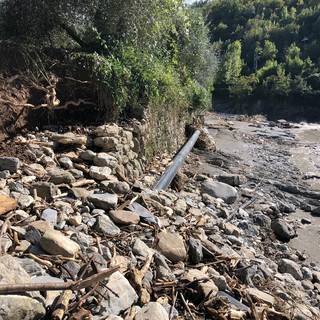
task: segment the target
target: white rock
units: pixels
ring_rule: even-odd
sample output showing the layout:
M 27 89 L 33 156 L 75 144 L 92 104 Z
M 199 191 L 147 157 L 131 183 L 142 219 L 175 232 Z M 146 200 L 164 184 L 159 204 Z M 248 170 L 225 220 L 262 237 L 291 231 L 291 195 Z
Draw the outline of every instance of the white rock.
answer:
M 160 303 L 156 302 L 150 302 L 143 306 L 143 307 L 137 314 L 134 319 L 137 320 L 151 320 L 149 319 L 156 320 L 169 320 L 169 318 L 168 314 L 164 308 Z
M 92 166 L 89 173 L 90 177 L 95 179 L 98 180 L 105 180 L 109 178 L 112 172 L 110 168 L 108 167 L 104 167 Z

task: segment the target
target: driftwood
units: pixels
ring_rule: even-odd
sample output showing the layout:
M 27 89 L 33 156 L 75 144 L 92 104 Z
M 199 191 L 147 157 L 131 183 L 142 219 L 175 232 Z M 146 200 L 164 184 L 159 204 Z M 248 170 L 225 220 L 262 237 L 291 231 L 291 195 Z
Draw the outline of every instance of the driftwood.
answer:
M 142 285 L 142 281 L 148 270 L 152 261 L 154 253 L 150 253 L 152 254 L 149 254 L 144 265 L 141 270 L 140 270 L 136 268 L 133 269 L 133 279 L 136 284 L 141 291 Z
M 62 320 L 67 310 L 69 303 L 70 300 L 72 296 L 72 291 L 70 290 L 65 290 L 61 295 L 57 303 L 57 305 L 55 309 L 52 314 L 52 319 L 55 320 Z
M 26 283 L 10 284 L 0 285 L 0 294 L 9 294 L 28 291 L 43 291 L 62 290 L 66 290 L 77 291 L 81 289 L 89 287 L 94 284 L 102 280 L 111 275 L 115 272 L 119 270 L 120 266 L 115 266 L 103 271 L 102 271 L 87 278 L 83 280 L 73 281 L 62 283 Z

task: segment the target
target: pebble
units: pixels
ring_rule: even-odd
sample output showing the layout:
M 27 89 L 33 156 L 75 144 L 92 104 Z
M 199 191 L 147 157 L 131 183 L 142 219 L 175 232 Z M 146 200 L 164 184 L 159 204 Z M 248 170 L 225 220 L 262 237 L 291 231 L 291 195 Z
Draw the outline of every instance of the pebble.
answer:
M 44 210 L 43 211 L 41 215 L 41 219 L 52 224 L 54 227 L 57 223 L 58 216 L 58 212 L 57 211 L 53 209 L 48 208 Z
M 136 256 L 141 257 L 145 260 L 148 256 L 149 255 L 153 253 L 153 250 L 147 246 L 147 244 L 140 239 L 138 238 L 136 238 L 133 245 L 132 250 L 132 251 Z
M 201 262 L 203 258 L 202 245 L 200 240 L 198 239 L 190 238 L 189 241 L 189 256 L 192 263 L 197 264 Z
M 121 194 L 127 194 L 130 190 L 130 186 L 127 182 L 123 181 L 102 181 L 102 183 L 108 192 L 112 193 Z
M 279 272 L 284 273 L 288 273 L 292 275 L 296 280 L 301 280 L 303 279 L 303 275 L 301 271 L 300 266 L 295 262 L 291 260 L 287 259 L 281 259 L 278 263 Z
M 93 160 L 96 155 L 96 153 L 91 150 L 87 149 L 87 150 L 82 151 L 79 156 L 82 159 L 86 161 L 93 161 Z
M 0 295 L 0 303 L 1 307 L 0 320 L 34 320 L 41 319 L 45 315 L 46 311 L 43 305 L 38 301 L 30 297 L 18 295 Z
M 87 142 L 87 136 L 85 135 L 78 135 L 71 132 L 66 132 L 68 133 L 61 134 L 53 133 L 51 137 L 52 140 L 64 145 L 74 145 L 72 144 L 81 145 L 85 145 Z
M 31 164 L 25 165 L 23 169 L 24 173 L 25 173 L 30 176 L 34 176 L 39 179 L 43 178 L 45 176 L 46 172 L 46 171 L 42 165 L 37 163 L 33 163 Z
M 106 285 L 108 289 L 109 295 L 108 299 L 103 299 L 101 303 L 106 309 L 109 314 L 114 315 L 118 315 L 122 312 L 128 309 L 138 300 L 138 296 L 135 291 L 132 287 L 127 279 L 119 272 L 115 272 L 110 276 L 109 280 Z
M 201 301 L 204 297 L 208 297 L 212 298 L 216 296 L 219 290 L 215 283 L 203 272 L 197 269 L 188 269 L 180 279 L 181 281 L 194 282 L 192 286 L 196 291 L 195 296 L 192 300 Z M 196 279 L 202 279 L 202 281 L 197 282 Z
M 18 204 L 16 200 L 11 197 L 5 196 L 7 195 L 0 194 L 0 216 L 12 210 L 16 209 Z
M 145 304 L 137 314 L 134 319 L 137 320 L 150 320 L 148 319 L 157 320 L 169 320 L 169 318 L 168 314 L 164 308 L 160 303 L 156 302 L 150 302 L 146 304 Z
M 275 298 L 270 294 L 262 291 L 256 288 L 247 288 L 246 291 L 251 297 L 254 301 L 260 302 L 261 301 L 265 303 L 271 307 L 275 304 Z
M 17 192 L 11 192 L 11 196 L 15 199 L 17 200 L 18 205 L 20 209 L 25 209 L 31 206 L 34 202 L 34 198 L 31 196 L 27 195 Z
M 48 170 L 48 175 L 50 176 L 50 180 L 49 181 L 56 185 L 65 184 L 71 184 L 76 181 L 75 180 L 74 176 L 69 172 L 65 170 L 58 168 L 55 168 Z
M 12 174 L 17 172 L 20 167 L 20 161 L 18 158 L 14 157 L 0 157 L 0 171 L 8 170 Z
M 110 168 L 109 167 L 105 167 L 91 166 L 90 171 L 90 177 L 97 180 L 107 180 L 110 176 L 112 172 Z
M 93 159 L 93 162 L 96 166 L 101 167 L 105 167 L 113 168 L 118 164 L 118 160 L 114 157 L 106 153 L 100 152 L 102 153 L 98 153 Z
M 37 193 L 37 197 L 38 196 L 48 202 L 51 202 L 55 196 L 59 195 L 60 193 L 60 191 L 53 183 L 49 182 L 37 182 L 32 185 L 31 189 L 35 189 Z
M 293 228 L 285 221 L 282 219 L 277 219 L 273 221 L 271 225 L 271 229 L 272 229 L 279 240 L 286 242 L 295 237 L 295 232 Z

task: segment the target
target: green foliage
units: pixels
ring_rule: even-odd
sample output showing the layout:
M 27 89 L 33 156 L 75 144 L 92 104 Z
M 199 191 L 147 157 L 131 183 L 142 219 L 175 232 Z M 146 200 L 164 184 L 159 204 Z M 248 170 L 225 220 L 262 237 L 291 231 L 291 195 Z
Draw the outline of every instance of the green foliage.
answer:
M 268 77 L 264 80 L 263 81 L 263 88 L 266 96 L 267 95 L 271 95 L 271 97 L 276 98 L 285 98 L 289 95 L 290 91 L 291 81 L 290 75 L 286 74 L 284 69 L 280 64 L 277 69 L 277 71 L 276 75 L 273 75 Z
M 0 4 L 0 40 L 7 40 L 44 47 L 48 46 L 58 49 L 67 49 L 70 54 L 68 64 L 76 63 L 83 68 L 85 74 L 91 74 L 91 80 L 95 89 L 100 109 L 105 111 L 107 117 L 117 117 L 121 114 L 129 114 L 137 111 L 142 112 L 146 105 L 151 104 L 159 107 L 171 104 L 181 111 L 191 111 L 206 107 L 211 99 L 212 84 L 217 68 L 217 58 L 208 38 L 208 31 L 200 9 L 187 7 L 182 0 L 83 0 L 55 0 L 51 1 L 35 0 L 2 0 Z
M 256 98 L 275 99 L 280 98 L 295 99 L 298 95 L 300 98 L 314 96 L 313 102 L 317 104 L 318 86 L 317 77 L 320 67 L 320 6 L 318 1 L 286 0 L 216 0 L 204 5 L 205 11 L 209 12 L 207 20 L 210 30 L 211 41 L 214 46 L 217 42 L 221 50 L 222 61 L 215 93 L 226 95 L 226 89 L 230 97 L 241 100 L 246 99 L 248 95 Z M 237 54 L 236 65 L 230 57 L 231 46 L 235 43 L 241 43 L 241 49 Z M 230 71 L 235 68 L 239 69 L 242 60 L 241 73 Z M 259 80 L 250 84 L 250 78 Z
M 237 80 L 237 81 L 232 84 L 229 88 L 230 95 L 233 99 L 234 98 L 242 100 L 246 99 L 249 100 L 255 88 L 255 86 L 259 83 L 259 79 L 254 75 L 252 74 L 249 76 L 240 76 Z
M 218 74 L 218 82 L 223 83 L 229 84 L 235 82 L 238 77 L 240 76 L 242 68 L 241 51 L 241 43 L 238 39 L 237 41 L 230 43 L 227 48 L 225 55 Z

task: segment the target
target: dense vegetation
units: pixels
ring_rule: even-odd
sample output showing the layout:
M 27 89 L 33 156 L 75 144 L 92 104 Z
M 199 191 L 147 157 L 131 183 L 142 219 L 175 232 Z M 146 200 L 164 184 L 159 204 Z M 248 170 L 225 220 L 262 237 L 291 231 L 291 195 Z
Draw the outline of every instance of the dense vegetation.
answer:
M 169 104 L 174 106 L 179 110 L 194 110 L 208 106 L 211 101 L 210 97 L 217 60 L 209 42 L 202 14 L 184 4 L 184 0 L 62 0 L 45 1 L 39 0 L 1 0 L 0 5 L 0 41 L 5 45 L 18 43 L 26 47 L 53 49 L 64 54 L 63 69 L 64 74 L 77 80 L 81 83 L 90 82 L 94 85 L 100 107 L 115 117 L 125 113 L 143 109 L 148 105 L 152 104 L 162 108 Z M 31 66 L 29 71 L 35 79 L 40 81 L 44 73 L 56 70 L 56 61 L 52 70 L 43 70 L 39 54 L 35 60 L 34 55 L 27 54 Z
M 216 50 L 220 52 L 222 61 L 217 79 L 215 94 L 221 97 L 231 97 L 238 101 L 256 101 L 260 99 L 270 101 L 283 101 L 301 103 L 317 103 L 320 92 L 320 5 L 318 0 L 216 0 L 214 1 L 203 1 L 197 4 L 204 9 L 207 16 L 211 40 Z

